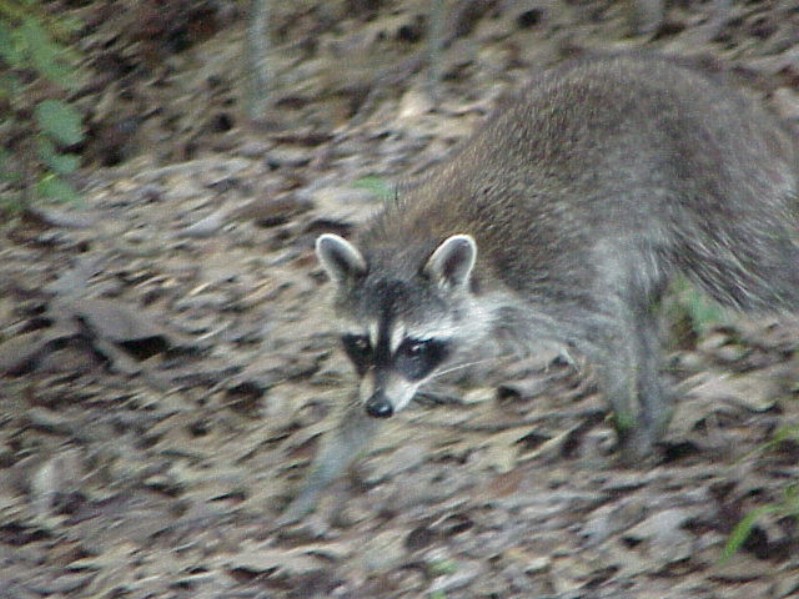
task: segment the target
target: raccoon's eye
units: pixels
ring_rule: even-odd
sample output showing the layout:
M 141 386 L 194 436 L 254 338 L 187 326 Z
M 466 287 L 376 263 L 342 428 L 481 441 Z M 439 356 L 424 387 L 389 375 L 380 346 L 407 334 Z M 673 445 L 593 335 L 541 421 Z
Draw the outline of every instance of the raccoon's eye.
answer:
M 406 339 L 397 350 L 396 359 L 396 368 L 411 380 L 418 380 L 424 378 L 448 356 L 448 347 L 446 342 L 438 340 L 428 340 Z
M 347 354 L 356 367 L 360 374 L 366 370 L 371 360 L 373 351 L 368 337 L 363 335 L 354 335 L 351 334 L 342 336 L 342 343 Z
M 409 340 L 401 345 L 400 350 L 406 357 L 413 359 L 417 359 L 423 356 L 430 348 L 432 342 L 428 340 L 424 341 Z

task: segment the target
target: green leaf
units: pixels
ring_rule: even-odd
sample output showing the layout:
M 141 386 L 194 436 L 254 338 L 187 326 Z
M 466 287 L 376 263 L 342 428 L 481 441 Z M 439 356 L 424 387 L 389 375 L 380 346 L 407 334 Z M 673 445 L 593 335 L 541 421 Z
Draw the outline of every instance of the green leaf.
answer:
M 453 574 L 457 572 L 458 568 L 458 563 L 455 561 L 442 559 L 433 561 L 427 564 L 427 570 L 430 576 L 434 577 Z
M 793 426 L 787 426 L 779 428 L 774 435 L 774 441 L 778 443 L 789 442 L 799 442 L 799 425 L 795 425 Z
M 67 145 L 73 145 L 83 140 L 82 123 L 82 117 L 76 110 L 69 105 L 59 100 L 45 100 L 36 106 L 34 114 L 37 122 L 42 131 L 60 143 Z
M 24 85 L 20 79 L 14 74 L 10 72 L 0 74 L 0 98 L 13 100 L 20 97 L 24 89 Z
M 64 87 L 68 87 L 74 82 L 75 76 L 74 69 L 64 61 L 65 49 L 53 41 L 44 28 L 33 18 L 26 18 L 18 30 L 26 46 L 33 65 L 41 75 L 53 82 Z
M 687 308 L 692 320 L 695 329 L 698 334 L 702 334 L 707 331 L 715 325 L 724 321 L 725 312 L 718 304 L 712 301 L 695 289 L 690 289 L 688 297 L 688 304 Z
M 48 57 L 54 54 L 48 34 L 36 19 L 32 17 L 26 17 L 17 30 L 31 57 L 36 61 L 38 56 L 38 60 L 49 61 Z
M 11 183 L 21 181 L 21 173 L 11 170 L 12 166 L 12 153 L 3 148 L 0 148 L 0 181 L 11 182 Z
M 19 37 L 14 29 L 10 28 L 7 23 L 0 21 L 0 58 L 6 61 L 11 68 L 18 68 L 23 64 L 24 58 L 24 53 L 19 42 Z
M 377 176 L 365 176 L 360 178 L 353 183 L 353 187 L 362 189 L 366 189 L 382 200 L 388 200 L 392 199 L 394 195 L 394 188 L 382 178 Z
M 53 171 L 58 174 L 64 175 L 74 172 L 80 165 L 80 157 L 75 154 L 59 152 L 54 145 L 51 140 L 40 135 L 37 141 L 37 150 L 41 161 Z
M 80 155 L 69 153 L 65 153 L 52 156 L 50 161 L 46 163 L 55 173 L 63 175 L 71 174 L 79 168 L 81 161 Z
M 783 510 L 785 514 L 799 520 L 799 482 L 791 484 L 785 489 L 785 496 L 783 502 Z
M 16 214 L 22 211 L 24 207 L 24 201 L 21 192 L 17 191 L 13 192 L 0 194 L 0 214 L 4 213 L 7 214 Z
M 37 192 L 39 196 L 64 202 L 76 202 L 80 200 L 80 197 L 71 185 L 63 179 L 55 175 L 51 174 L 42 179 L 37 185 Z
M 58 18 L 57 25 L 60 32 L 65 35 L 72 35 L 80 32 L 85 25 L 84 21 L 79 18 L 72 16 L 66 16 Z

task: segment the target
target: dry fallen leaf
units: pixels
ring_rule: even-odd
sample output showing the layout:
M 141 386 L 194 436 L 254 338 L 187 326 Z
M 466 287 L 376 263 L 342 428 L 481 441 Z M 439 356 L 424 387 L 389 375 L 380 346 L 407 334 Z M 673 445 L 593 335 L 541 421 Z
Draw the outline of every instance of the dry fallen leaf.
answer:
M 80 451 L 75 448 L 62 450 L 59 454 L 53 456 L 35 471 L 30 482 L 30 491 L 32 507 L 35 514 L 41 517 L 49 516 L 59 496 L 64 496 L 79 488 L 83 468 L 82 468 Z
M 78 301 L 68 302 L 59 306 L 63 310 L 70 312 L 85 322 L 94 333 L 111 342 L 120 343 L 138 341 L 155 338 L 164 338 L 170 336 L 165 330 L 155 324 L 154 320 L 140 309 L 118 301 L 95 298 L 85 298 Z
M 0 373 L 16 375 L 22 374 L 35 368 L 38 362 L 49 352 L 54 351 L 59 343 L 73 336 L 76 331 L 60 327 L 55 327 L 14 336 L 0 344 Z

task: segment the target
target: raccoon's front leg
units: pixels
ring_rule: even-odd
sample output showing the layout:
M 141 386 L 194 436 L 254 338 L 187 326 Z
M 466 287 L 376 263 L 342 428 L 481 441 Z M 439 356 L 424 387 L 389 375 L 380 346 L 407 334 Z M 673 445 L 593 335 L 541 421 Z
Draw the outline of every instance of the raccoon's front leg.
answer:
M 600 390 L 609 404 L 612 411 L 611 416 L 621 450 L 626 453 L 630 447 L 636 433 L 636 427 L 639 421 L 640 406 L 638 405 L 636 389 L 637 384 L 635 356 L 627 344 L 614 336 L 614 345 L 590 346 L 584 351 L 596 369 Z M 640 445 L 636 441 L 635 446 Z
M 661 358 L 661 348 L 656 317 L 646 309 L 638 313 L 635 326 L 636 353 L 639 359 L 639 366 L 637 374 L 638 384 L 637 391 L 640 407 L 637 431 L 643 438 L 638 440 L 638 445 L 643 444 L 644 453 L 648 452 L 652 444 L 660 440 L 665 434 L 672 417 L 674 409 L 674 395 L 670 389 L 664 388 L 660 374 Z
M 344 471 L 367 446 L 373 438 L 381 422 L 367 415 L 357 398 L 347 405 L 335 429 L 328 432 L 322 440 L 322 445 L 311 464 L 308 476 L 303 483 L 301 490 L 280 516 L 277 523 L 283 525 L 298 521 L 315 509 L 321 492 Z
M 587 354 L 597 366 L 600 386 L 613 411 L 613 420 L 624 459 L 633 462 L 650 453 L 652 446 L 665 432 L 671 417 L 671 402 L 663 391 L 658 372 L 659 361 L 657 327 L 654 319 L 648 311 L 631 309 L 629 317 L 608 326 L 602 336 L 604 343 L 588 346 Z

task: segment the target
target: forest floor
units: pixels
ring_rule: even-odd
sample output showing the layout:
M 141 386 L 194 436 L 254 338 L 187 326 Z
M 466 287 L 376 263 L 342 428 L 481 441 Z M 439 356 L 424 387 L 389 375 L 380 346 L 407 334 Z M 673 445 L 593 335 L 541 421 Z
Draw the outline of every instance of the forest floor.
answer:
M 784 117 L 799 120 L 799 9 L 794 1 L 734 2 L 720 13 L 711 2 L 674 2 L 653 35 L 630 35 L 622 2 L 493 0 L 451 3 L 435 100 L 429 92 L 425 25 L 430 2 L 274 2 L 270 113 L 258 129 L 243 118 L 245 20 L 237 3 L 174 3 L 175 14 L 160 14 L 167 4 L 142 0 L 119 12 L 98 1 L 72 9 L 88 23 L 82 45 L 95 75 L 79 101 L 92 131 L 78 185 L 85 201 L 72 207 L 42 205 L 0 227 L 0 598 L 335 597 L 530 597 L 568 599 L 772 599 L 799 595 L 799 527 L 789 508 L 799 485 L 799 325 L 774 318 L 751 320 L 732 314 L 717 322 L 665 323 L 673 335 L 663 366 L 680 399 L 667 440 L 650 463 L 625 468 L 618 460 L 606 409 L 589 376 L 546 356 L 522 363 L 503 361 L 485 375 L 437 391 L 446 402 L 418 402 L 384 425 L 373 445 L 321 496 L 317 510 L 296 525 L 279 526 L 276 519 L 298 490 L 325 433 L 333 428 L 356 379 L 335 337 L 327 284 L 312 250 L 319 232 L 347 233 L 376 210 L 397 179 L 421 173 L 482 122 L 501 97 L 541 69 L 578 54 L 641 47 L 668 54 L 709 56 Z M 734 526 L 749 513 L 759 516 L 744 546 L 726 561 L 721 556 Z

